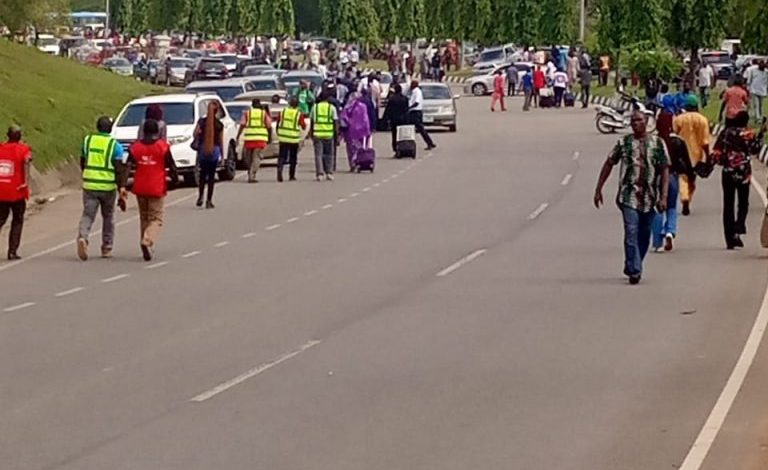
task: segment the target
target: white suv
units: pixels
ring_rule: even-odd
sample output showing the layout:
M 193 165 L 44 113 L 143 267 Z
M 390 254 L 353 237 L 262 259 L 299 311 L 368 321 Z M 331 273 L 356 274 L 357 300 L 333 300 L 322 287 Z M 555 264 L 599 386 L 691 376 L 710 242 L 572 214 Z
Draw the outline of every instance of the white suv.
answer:
M 206 115 L 208 106 L 211 101 L 219 101 L 221 112 L 220 118 L 224 125 L 224 150 L 226 157 L 222 162 L 218 174 L 221 180 L 234 180 L 237 157 L 237 140 L 238 124 L 230 116 L 220 98 L 214 94 L 170 94 L 142 98 L 129 102 L 119 114 L 112 131 L 112 136 L 127 148 L 137 139 L 139 127 L 144 118 L 147 107 L 153 104 L 159 105 L 163 111 L 163 117 L 167 127 L 167 135 L 173 157 L 179 173 L 187 184 L 193 184 L 197 181 L 196 152 L 191 148 L 196 124 L 200 118 Z

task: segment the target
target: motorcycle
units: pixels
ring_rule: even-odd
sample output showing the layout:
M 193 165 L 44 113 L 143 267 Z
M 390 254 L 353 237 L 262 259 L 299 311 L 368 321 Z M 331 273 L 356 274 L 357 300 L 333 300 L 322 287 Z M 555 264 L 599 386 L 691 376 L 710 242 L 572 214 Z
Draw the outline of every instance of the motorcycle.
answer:
M 630 129 L 631 114 L 631 110 L 638 110 L 647 116 L 647 132 L 652 134 L 656 129 L 656 112 L 647 108 L 638 98 L 622 95 L 623 100 L 630 103 L 630 108 L 618 107 L 599 105 L 596 108 L 596 127 L 599 132 L 603 134 L 611 134 L 621 130 Z

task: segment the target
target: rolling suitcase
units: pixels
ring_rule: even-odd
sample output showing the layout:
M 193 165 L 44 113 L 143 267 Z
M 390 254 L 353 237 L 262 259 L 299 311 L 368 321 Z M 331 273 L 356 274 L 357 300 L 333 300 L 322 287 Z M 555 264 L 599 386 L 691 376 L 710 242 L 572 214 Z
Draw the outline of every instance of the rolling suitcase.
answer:
M 397 127 L 396 146 L 396 158 L 411 158 L 415 159 L 417 155 L 416 141 L 415 137 L 416 133 L 414 125 L 402 125 Z
M 372 144 L 372 137 L 365 140 L 362 148 L 357 151 L 355 158 L 355 163 L 356 171 L 359 173 L 363 171 L 369 171 L 373 174 L 375 167 L 375 151 Z
M 570 92 L 566 92 L 564 95 L 564 106 L 567 107 L 574 107 L 575 105 L 575 96 Z
M 554 90 L 550 87 L 546 87 L 539 90 L 539 107 L 544 108 L 551 108 L 555 106 Z

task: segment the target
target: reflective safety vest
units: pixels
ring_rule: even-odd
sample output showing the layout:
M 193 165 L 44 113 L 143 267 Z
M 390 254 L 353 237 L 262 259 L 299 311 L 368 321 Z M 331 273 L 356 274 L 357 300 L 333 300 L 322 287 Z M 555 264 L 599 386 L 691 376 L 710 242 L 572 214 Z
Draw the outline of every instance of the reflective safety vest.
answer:
M 113 191 L 117 189 L 115 169 L 113 162 L 113 158 L 115 147 L 117 143 L 112 137 L 95 134 L 85 138 L 84 149 L 85 147 L 85 167 L 83 171 L 83 189 L 93 191 Z
M 316 104 L 312 112 L 312 120 L 314 132 L 314 137 L 318 139 L 325 140 L 332 139 L 335 131 L 331 104 L 327 102 L 321 102 Z
M 289 107 L 284 109 L 281 113 L 280 121 L 277 132 L 278 136 L 278 141 L 281 143 L 291 143 L 298 144 L 301 139 L 301 132 L 299 123 L 300 113 L 298 109 Z
M 257 108 L 253 108 L 249 113 L 249 119 L 244 134 L 245 141 L 250 142 L 258 141 L 263 142 L 267 142 L 269 139 L 269 131 L 265 125 L 265 120 L 264 118 L 265 114 L 263 109 Z

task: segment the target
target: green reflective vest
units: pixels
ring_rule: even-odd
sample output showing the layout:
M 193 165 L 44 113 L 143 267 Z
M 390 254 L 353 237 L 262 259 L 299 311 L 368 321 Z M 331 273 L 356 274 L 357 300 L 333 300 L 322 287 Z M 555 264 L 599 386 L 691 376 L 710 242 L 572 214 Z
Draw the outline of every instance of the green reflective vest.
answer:
M 332 105 L 326 101 L 318 103 L 313 109 L 312 114 L 313 129 L 314 129 L 313 137 L 323 140 L 333 139 L 335 131 L 332 110 L 333 112 Z
M 249 113 L 249 119 L 244 134 L 245 141 L 250 142 L 258 141 L 259 142 L 267 142 L 269 139 L 269 130 L 265 125 L 264 110 L 259 108 L 253 108 Z
M 111 137 L 98 134 L 94 134 L 85 138 L 84 146 L 85 152 L 85 166 L 83 172 L 83 189 L 93 191 L 113 191 L 117 189 L 115 170 L 113 160 L 114 151 L 117 142 Z
M 279 143 L 289 143 L 298 144 L 301 139 L 301 132 L 299 123 L 300 113 L 298 109 L 289 107 L 284 109 L 281 113 L 280 122 L 277 131 Z

